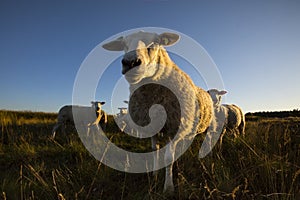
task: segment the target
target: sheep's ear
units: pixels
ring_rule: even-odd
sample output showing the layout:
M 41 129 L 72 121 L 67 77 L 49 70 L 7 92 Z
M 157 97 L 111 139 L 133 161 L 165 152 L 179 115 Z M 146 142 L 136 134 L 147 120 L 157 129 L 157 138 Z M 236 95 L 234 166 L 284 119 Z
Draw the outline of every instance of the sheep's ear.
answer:
M 169 33 L 165 32 L 167 33 L 163 33 L 159 35 L 160 40 L 160 44 L 164 46 L 169 46 L 174 44 L 179 40 L 180 36 L 174 33 Z
M 107 102 L 100 102 L 101 105 L 103 105 Z
M 219 95 L 223 95 L 227 93 L 228 92 L 223 90 L 218 92 Z
M 108 43 L 102 45 L 103 48 L 110 51 L 122 51 L 124 50 L 124 46 L 123 37 L 120 37 L 115 40 Z

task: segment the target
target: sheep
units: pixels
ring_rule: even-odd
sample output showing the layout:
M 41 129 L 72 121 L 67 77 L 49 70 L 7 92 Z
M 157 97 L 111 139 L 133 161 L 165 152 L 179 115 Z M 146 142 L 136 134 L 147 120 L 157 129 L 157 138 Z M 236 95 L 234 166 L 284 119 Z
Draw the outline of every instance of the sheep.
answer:
M 126 126 L 124 119 L 124 117 L 125 119 L 128 113 L 128 108 L 121 107 L 123 108 L 117 108 L 119 109 L 119 113 L 117 113 L 114 117 L 114 119 L 120 130 L 123 132 Z
M 241 109 L 237 106 L 233 104 L 230 105 L 226 104 L 221 104 L 221 100 L 222 96 L 223 95 L 227 93 L 228 92 L 224 90 L 220 91 L 216 89 L 211 89 L 207 91 L 210 95 L 214 104 L 214 108 L 216 120 L 220 123 L 217 123 L 219 128 L 222 129 L 221 132 L 220 142 L 222 145 L 222 139 L 226 130 L 227 129 L 234 132 L 235 135 L 236 130 L 237 130 L 239 134 L 245 135 L 245 117 Z
M 101 121 L 105 126 L 105 123 L 107 123 L 107 117 L 105 112 L 101 110 L 101 106 L 105 104 L 105 102 L 97 102 L 91 101 L 92 106 L 90 107 L 84 106 L 66 105 L 61 108 L 60 109 L 58 113 L 57 122 L 53 128 L 52 133 L 52 139 L 55 139 L 56 134 L 57 130 L 61 127 L 63 134 L 66 135 L 65 131 L 65 127 L 66 123 L 70 122 L 74 124 L 74 115 L 76 115 L 79 119 L 79 121 L 75 121 L 81 123 L 78 125 L 83 126 L 89 128 L 86 130 L 88 130 L 87 134 L 89 134 L 90 127 L 94 127 L 95 126 L 98 130 L 98 125 Z
M 128 107 L 119 107 L 121 108 L 117 108 L 119 109 L 119 113 L 117 113 L 114 117 L 114 119 L 116 123 L 122 132 L 123 132 L 126 126 L 124 119 L 128 113 Z M 126 104 L 128 104 L 128 101 L 124 100 L 126 101 L 122 101 Z
M 121 108 L 117 108 L 119 109 L 119 113 L 116 115 L 121 116 L 122 116 L 128 113 L 128 109 L 124 107 L 119 107 Z
M 127 114 L 128 112 L 128 106 L 126 107 L 120 107 L 118 108 L 119 110 L 119 114 L 118 112 L 117 117 L 121 117 Z M 129 102 L 126 100 L 123 101 L 123 102 L 128 105 Z
M 164 113 L 168 115 L 161 131 L 169 138 L 173 137 L 165 148 L 164 161 L 166 167 L 164 189 L 164 193 L 173 194 L 174 189 L 172 169 L 176 154 L 181 145 L 184 140 L 188 140 L 192 141 L 198 133 L 204 133 L 210 126 L 214 114 L 212 101 L 208 93 L 204 90 L 195 86 L 190 77 L 184 72 L 172 61 L 164 47 L 175 44 L 179 39 L 179 35 L 172 33 L 164 33 L 160 34 L 148 32 L 139 31 L 104 44 L 103 48 L 110 51 L 125 51 L 122 61 L 122 73 L 129 84 L 130 95 L 129 108 L 129 112 L 126 119 L 131 118 L 139 127 L 144 127 L 150 124 L 157 119 L 161 119 L 162 110 L 160 106 L 152 106 L 155 105 L 163 105 Z M 151 137 L 152 149 L 155 151 L 159 149 L 155 135 Z M 129 119 L 128 123 L 130 127 L 135 127 Z
M 226 106 L 228 110 L 228 120 L 226 126 L 228 129 L 233 130 L 237 128 L 239 134 L 240 134 L 243 136 L 245 136 L 245 125 L 246 127 L 245 116 L 241 108 L 234 104 L 228 105 L 229 104 L 224 104 L 225 108 Z

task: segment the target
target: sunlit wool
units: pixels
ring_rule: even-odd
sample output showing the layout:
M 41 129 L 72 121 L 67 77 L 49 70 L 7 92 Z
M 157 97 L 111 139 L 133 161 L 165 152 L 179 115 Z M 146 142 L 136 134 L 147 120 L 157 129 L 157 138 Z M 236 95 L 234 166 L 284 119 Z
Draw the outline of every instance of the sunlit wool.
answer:
M 155 33 L 141 32 L 137 32 L 125 37 L 121 37 L 109 43 L 103 45 L 104 49 L 115 51 L 125 50 L 125 54 L 123 58 L 123 73 L 130 86 L 130 93 L 129 112 L 131 117 L 137 124 L 145 126 L 149 123 L 149 114 L 154 118 L 160 117 L 160 112 L 149 113 L 148 109 L 154 104 L 162 105 L 168 114 L 166 123 L 163 130 L 164 136 L 177 134 L 173 139 L 171 145 L 166 150 L 164 159 L 166 163 L 171 163 L 166 169 L 164 192 L 173 193 L 174 189 L 172 171 L 175 154 L 176 145 L 183 139 L 193 139 L 197 133 L 202 133 L 206 131 L 210 125 L 214 114 L 212 101 L 208 93 L 202 89 L 195 86 L 191 78 L 178 67 L 170 58 L 163 46 L 171 45 L 178 41 L 179 36 L 172 33 L 164 33 L 159 35 Z M 152 137 L 152 147 L 154 150 L 158 149 L 155 137 Z M 130 128 L 130 120 L 126 121 L 126 116 L 124 119 Z M 145 86 L 144 83 L 155 83 Z M 129 70 L 128 66 L 135 66 Z M 176 126 L 179 120 L 180 127 Z M 174 94 L 168 90 L 175 91 Z M 128 61 L 133 60 L 132 64 Z
M 214 107 L 215 115 L 217 122 L 219 121 L 217 124 L 223 124 L 221 125 L 223 126 L 218 128 L 222 128 L 222 134 L 221 139 L 226 130 L 227 129 L 231 131 L 236 132 L 243 135 L 245 134 L 245 117 L 241 109 L 237 105 L 231 104 L 232 105 L 225 104 L 221 104 L 222 95 L 226 94 L 228 92 L 224 91 L 220 91 L 216 89 L 211 89 L 207 91 L 210 95 L 214 103 Z M 220 122 L 220 121 L 224 121 L 224 123 Z

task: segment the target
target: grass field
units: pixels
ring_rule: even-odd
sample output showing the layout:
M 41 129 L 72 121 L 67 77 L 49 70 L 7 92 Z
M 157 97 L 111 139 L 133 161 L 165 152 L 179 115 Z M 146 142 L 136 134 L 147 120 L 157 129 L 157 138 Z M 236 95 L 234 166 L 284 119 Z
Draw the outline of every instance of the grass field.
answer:
M 67 129 L 69 133 L 67 138 L 59 134 L 54 142 L 51 138 L 51 131 L 56 119 L 56 114 L 50 113 L 0 111 L 0 188 L 1 192 L 0 199 L 121 199 L 167 199 L 162 193 L 164 178 L 164 170 L 159 170 L 157 178 L 150 174 L 132 174 L 117 171 L 106 166 L 92 157 L 82 144 L 76 133 L 75 129 L 71 126 Z M 198 161 L 198 151 L 204 136 L 197 136 L 189 150 L 175 163 L 175 194 L 174 199 L 278 199 L 300 199 L 300 118 L 295 117 L 281 118 L 267 118 L 251 116 L 247 118 L 246 137 L 235 137 L 229 135 L 223 139 L 222 149 L 215 147 L 211 155 Z M 129 137 L 119 132 L 110 120 L 107 133 L 114 143 L 119 146 L 134 151 L 143 151 L 150 148 L 150 141 L 132 142 Z

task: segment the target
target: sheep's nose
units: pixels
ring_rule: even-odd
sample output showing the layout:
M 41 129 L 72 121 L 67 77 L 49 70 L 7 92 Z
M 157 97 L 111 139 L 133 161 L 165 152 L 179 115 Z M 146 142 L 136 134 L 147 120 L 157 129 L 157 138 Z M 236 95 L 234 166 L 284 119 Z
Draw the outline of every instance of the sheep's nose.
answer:
M 141 59 L 137 58 L 135 59 L 131 59 L 129 60 L 125 58 L 123 58 L 122 61 L 122 66 L 123 64 L 122 70 L 122 74 L 124 74 L 130 70 L 131 69 L 137 66 L 140 66 L 142 62 L 141 63 Z

